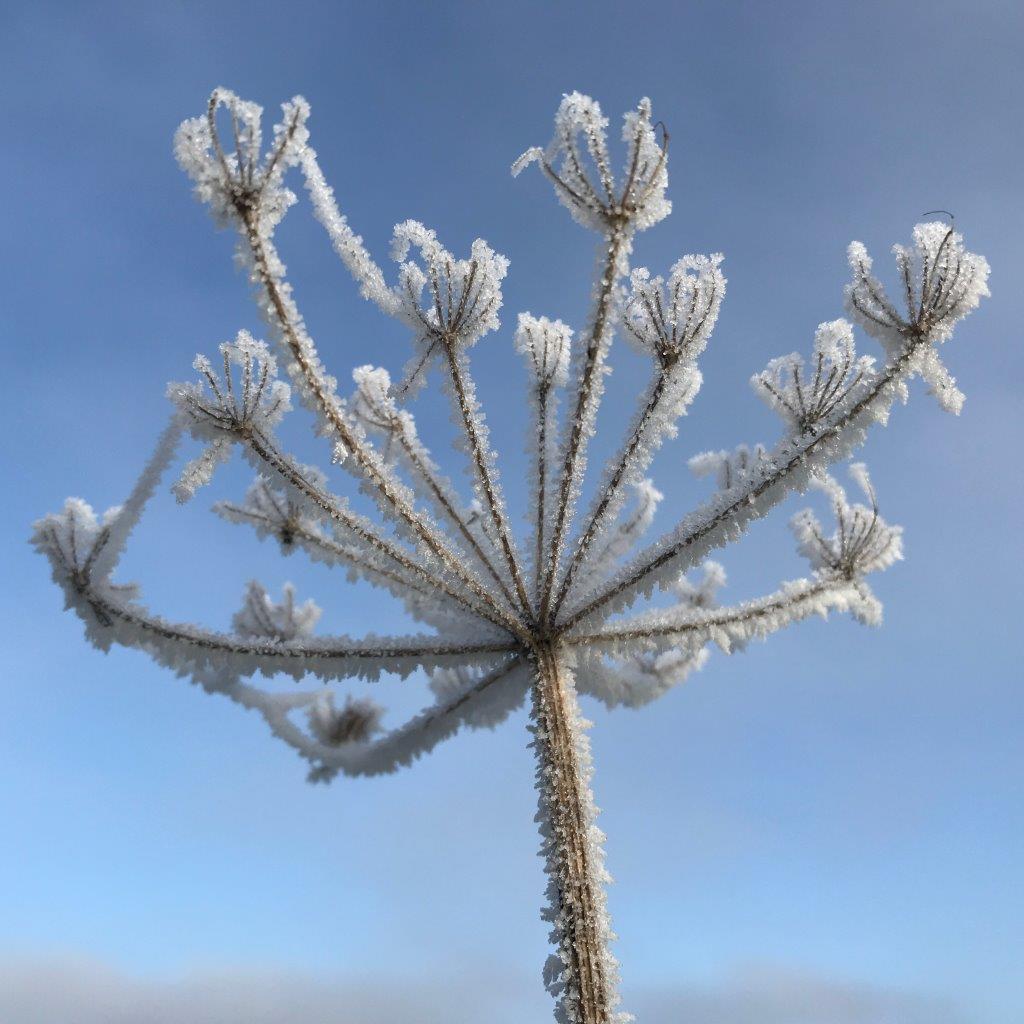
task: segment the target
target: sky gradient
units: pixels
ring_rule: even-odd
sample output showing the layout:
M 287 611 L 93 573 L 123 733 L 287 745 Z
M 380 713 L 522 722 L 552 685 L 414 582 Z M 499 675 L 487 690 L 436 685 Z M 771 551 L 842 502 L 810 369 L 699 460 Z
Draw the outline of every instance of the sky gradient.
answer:
M 9 655 L 0 686 L 0 1019 L 7 1024 L 278 1024 L 299 1019 L 335 1024 L 548 1020 L 551 1010 L 539 976 L 546 950 L 531 756 L 522 712 L 491 733 L 462 734 L 396 777 L 306 787 L 302 763 L 250 717 L 125 651 L 94 652 L 26 543 L 32 521 L 76 494 L 101 509 L 123 500 L 168 414 L 164 386 L 242 327 L 263 333 L 226 232 L 216 232 L 169 152 L 174 128 L 222 84 L 268 109 L 299 92 L 312 104 L 311 138 L 343 210 L 381 263 L 395 222 L 422 219 L 458 254 L 479 235 L 511 259 L 501 329 L 472 351 L 512 510 L 524 508 L 521 373 L 509 331 L 518 310 L 583 322 L 595 243 L 558 205 L 535 169 L 512 181 L 508 166 L 527 146 L 546 143 L 559 97 L 573 88 L 594 95 L 614 122 L 644 94 L 671 131 L 670 218 L 639 238 L 633 262 L 661 273 L 682 253 L 724 251 L 728 293 L 702 368 L 706 385 L 651 472 L 666 497 L 657 525 L 666 529 L 708 491 L 685 467 L 694 452 L 776 438 L 777 424 L 746 383 L 771 357 L 810 346 L 817 323 L 841 316 L 847 242 L 862 239 L 888 279 L 891 243 L 906 241 L 923 211 L 944 207 L 993 269 L 990 298 L 942 353 L 968 400 L 960 418 L 945 415 L 919 385 L 864 448 L 887 520 L 904 525 L 907 559 L 874 581 L 887 621 L 873 631 L 842 618 L 804 623 L 731 659 L 716 653 L 702 673 L 646 710 L 609 712 L 588 703 L 608 857 L 625 1007 L 647 1024 L 1012 1024 L 1023 1019 L 1024 755 L 1019 656 L 1022 443 L 1020 322 L 1023 13 L 1012 3 L 313 4 L 12 4 L 0 40 L 6 145 L 2 260 L 5 366 L 2 614 Z M 254 575 L 276 592 L 286 579 L 324 607 L 324 631 L 396 631 L 404 619 L 384 597 L 276 551 L 208 513 L 214 498 L 239 496 L 250 476 L 236 461 L 183 510 L 163 488 L 121 568 L 160 613 L 225 627 Z M 410 349 L 403 330 L 363 302 L 303 203 L 282 224 L 278 240 L 323 359 L 339 377 L 366 361 L 399 371 Z M 805 571 L 784 526 L 797 497 L 723 554 L 729 601 L 755 596 Z M 592 464 L 613 449 L 646 369 L 619 344 Z M 458 472 L 446 407 L 430 392 L 415 405 L 421 432 L 447 470 Z M 413 680 L 378 686 L 394 723 L 426 698 Z M 298 413 L 283 433 L 303 457 L 328 461 Z

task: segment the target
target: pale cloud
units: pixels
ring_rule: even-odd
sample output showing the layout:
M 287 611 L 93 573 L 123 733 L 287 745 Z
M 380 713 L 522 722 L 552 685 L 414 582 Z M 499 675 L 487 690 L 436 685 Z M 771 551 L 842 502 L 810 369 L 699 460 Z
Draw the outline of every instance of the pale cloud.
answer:
M 899 990 L 824 976 L 807 971 L 773 966 L 747 968 L 735 971 L 716 984 L 703 986 L 669 986 L 639 994 L 629 1007 L 640 1024 L 810 1024 L 966 1024 L 968 1018 L 954 1001 L 927 994 Z
M 378 976 L 331 980 L 287 972 L 237 968 L 193 973 L 169 981 L 133 977 L 95 962 L 68 957 L 26 958 L 0 959 L 0 1020 L 5 1024 L 324 1024 L 506 1024 L 550 1020 L 550 1005 L 536 978 L 466 965 L 466 970 L 423 982 Z M 640 1024 L 961 1024 L 968 1020 L 954 1004 L 936 997 L 833 979 L 808 972 L 773 967 L 740 969 L 714 985 L 673 985 L 631 993 L 628 1009 L 636 1014 Z

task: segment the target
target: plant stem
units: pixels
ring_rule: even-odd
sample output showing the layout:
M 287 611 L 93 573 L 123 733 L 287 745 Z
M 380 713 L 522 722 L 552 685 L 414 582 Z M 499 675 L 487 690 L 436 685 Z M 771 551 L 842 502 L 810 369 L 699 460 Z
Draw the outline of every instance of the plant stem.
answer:
M 542 850 L 548 877 L 548 906 L 544 916 L 552 925 L 552 938 L 558 949 L 545 974 L 549 990 L 559 999 L 564 1019 L 575 1024 L 613 1024 L 615 1017 L 617 965 L 609 949 L 611 933 L 605 904 L 602 835 L 595 825 L 596 811 L 589 782 L 591 773 L 589 747 L 572 676 L 552 648 L 541 648 L 536 655 L 536 675 L 533 687 L 533 731 L 536 756 Z

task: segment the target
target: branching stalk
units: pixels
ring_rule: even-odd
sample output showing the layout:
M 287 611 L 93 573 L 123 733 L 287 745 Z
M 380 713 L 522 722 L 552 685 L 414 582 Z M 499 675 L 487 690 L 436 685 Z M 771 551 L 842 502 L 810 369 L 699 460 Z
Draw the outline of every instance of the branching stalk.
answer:
M 364 476 L 371 483 L 393 512 L 417 534 L 425 545 L 466 588 L 472 592 L 511 628 L 519 628 L 488 592 L 478 584 L 451 553 L 444 542 L 413 509 L 370 455 L 365 442 L 356 435 L 324 389 L 323 383 L 310 362 L 271 269 L 270 244 L 263 239 L 259 231 L 254 212 L 246 208 L 243 212 L 246 233 L 258 278 L 266 293 L 278 325 L 307 385 L 315 398 L 321 412 L 328 420 Z
M 530 443 L 537 444 L 534 544 L 525 546 L 536 562 L 531 595 L 498 483 L 498 469 L 465 357 L 468 349 L 499 328 L 508 260 L 478 237 L 464 260 L 445 249 L 436 232 L 413 220 L 396 225 L 392 250 L 399 280 L 392 286 L 340 212 L 308 142 L 308 104 L 298 96 L 286 105 L 268 154 L 262 154 L 259 106 L 218 88 L 202 116 L 184 121 L 175 138 L 175 154 L 218 221 L 239 227 L 262 309 L 285 351 L 292 383 L 336 445 L 334 454 L 376 503 L 376 522 L 356 513 L 328 490 L 321 474 L 279 451 L 274 435 L 292 397 L 267 344 L 244 331 L 220 346 L 221 360 L 196 356 L 197 379 L 167 389 L 178 411 L 125 505 L 100 515 L 78 497 L 36 523 L 32 539 L 96 647 L 135 647 L 181 676 L 259 713 L 273 733 L 309 761 L 313 780 L 390 771 L 415 760 L 464 726 L 493 726 L 531 693 L 541 829 L 555 956 L 544 973 L 564 1024 L 620 1024 L 601 835 L 592 796 L 590 752 L 576 688 L 612 706 L 648 704 L 703 665 L 713 644 L 727 653 L 811 615 L 842 611 L 876 625 L 882 612 L 864 577 L 902 558 L 901 528 L 884 521 L 865 466 L 849 468 L 867 503 L 851 500 L 827 466 L 848 454 L 919 375 L 946 410 L 957 412 L 964 399 L 936 350 L 988 292 L 988 264 L 946 223 L 917 224 L 911 245 L 894 247 L 906 314 L 889 299 L 862 244 L 850 244 L 846 311 L 885 349 L 887 364 L 876 374 L 872 356 L 856 354 L 853 324 L 839 319 L 818 326 L 812 367 L 798 353 L 773 360 L 751 383 L 788 425 L 772 454 L 759 445 L 697 455 L 690 467 L 717 478 L 718 493 L 616 571 L 650 525 L 662 496 L 652 481 L 637 479 L 700 383 L 694 362 L 710 336 L 722 298 L 721 255 L 681 257 L 666 280 L 635 267 L 624 320 L 640 349 L 661 363 L 617 452 L 609 461 L 571 553 L 566 551 L 600 401 L 621 276 L 635 235 L 668 216 L 668 132 L 658 133 L 647 98 L 624 116 L 624 176 L 616 182 L 601 107 L 578 92 L 563 96 L 550 145 L 528 149 L 513 171 L 537 162 L 576 221 L 603 239 L 591 313 L 571 359 L 575 386 L 555 456 L 556 389 L 565 386 L 573 329 L 562 321 L 521 313 L 515 346 L 532 361 Z M 112 580 L 121 550 L 173 454 L 182 427 L 205 446 L 172 488 L 179 501 L 189 500 L 238 444 L 261 473 L 240 504 L 217 506 L 225 517 L 350 569 L 397 597 L 435 633 L 403 636 L 315 636 L 321 609 L 286 583 L 280 603 L 253 579 L 228 633 L 167 621 L 139 604 L 135 586 Z M 286 172 L 301 165 L 315 211 L 366 298 L 414 331 L 416 349 L 405 393 L 426 380 L 428 363 L 441 363 L 481 511 L 465 506 L 420 443 L 410 414 L 396 411 L 387 370 L 362 366 L 353 405 L 343 403 L 308 334 L 271 237 L 295 197 L 283 183 Z M 809 486 L 824 492 L 836 524 L 831 533 L 808 507 L 790 523 L 810 573 L 757 600 L 720 607 L 724 566 L 705 560 L 699 579 L 686 575 L 706 553 L 735 539 L 790 491 Z M 286 692 L 242 681 L 262 674 L 344 680 L 424 672 L 436 699 L 423 712 L 379 737 L 384 709 L 351 694 L 336 705 L 334 690 Z M 658 584 L 675 598 L 672 606 L 620 617 L 620 610 Z M 618 519 L 626 486 L 637 487 L 638 512 Z M 234 151 L 217 134 L 220 114 L 227 115 Z
M 875 402 L 883 392 L 901 377 L 918 349 L 929 342 L 926 336 L 911 335 L 902 353 L 882 371 L 868 391 L 827 427 L 809 439 L 805 436 L 793 439 L 791 444 L 797 450 L 770 474 L 752 477 L 752 484 L 715 515 L 702 520 L 699 526 L 648 559 L 643 551 L 636 560 L 640 565 L 614 583 L 559 625 L 559 632 L 563 633 L 619 596 L 634 587 L 685 550 L 745 512 L 749 513 L 758 498 L 774 487 L 785 482 L 813 456 L 839 435 Z M 755 510 L 753 515 L 765 515 L 769 509 Z
M 429 587 L 434 587 L 475 614 L 503 628 L 509 628 L 508 617 L 494 606 L 493 600 L 482 601 L 469 599 L 465 594 L 451 586 L 444 578 L 434 575 L 391 542 L 367 526 L 366 522 L 338 504 L 304 476 L 294 463 L 280 454 L 268 439 L 252 431 L 245 440 L 253 453 L 278 475 L 311 501 L 331 519 L 422 581 Z M 491 597 L 471 580 L 474 585 L 471 589 L 475 597 Z

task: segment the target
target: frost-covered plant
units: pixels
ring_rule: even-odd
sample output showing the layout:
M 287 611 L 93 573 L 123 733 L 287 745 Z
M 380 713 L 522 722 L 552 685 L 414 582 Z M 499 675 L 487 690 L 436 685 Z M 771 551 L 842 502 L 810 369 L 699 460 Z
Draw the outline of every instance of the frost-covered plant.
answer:
M 808 364 L 797 353 L 774 360 L 751 383 L 784 422 L 778 442 L 698 455 L 689 466 L 714 482 L 709 497 L 658 540 L 643 542 L 663 498 L 644 473 L 702 385 L 698 359 L 711 338 L 725 289 L 721 255 L 681 257 L 663 278 L 629 266 L 636 234 L 667 216 L 668 135 L 653 124 L 647 99 L 624 118 L 625 168 L 615 175 L 599 104 L 577 92 L 563 98 L 549 147 L 528 150 L 513 169 L 537 162 L 574 218 L 599 237 L 599 260 L 588 321 L 577 331 L 559 320 L 520 314 L 513 342 L 525 364 L 530 417 L 530 537 L 515 536 L 499 483 L 496 459 L 471 373 L 469 349 L 497 329 L 507 260 L 478 239 L 465 259 L 446 251 L 434 232 L 411 220 L 395 227 L 392 284 L 341 215 L 307 136 L 308 104 L 292 99 L 264 154 L 260 107 L 217 89 L 205 115 L 185 122 L 176 136 L 176 156 L 219 223 L 233 226 L 262 311 L 290 382 L 282 381 L 270 349 L 244 332 L 221 346 L 219 365 L 197 356 L 197 381 L 170 385 L 173 418 L 127 501 L 100 518 L 79 498 L 36 523 L 33 539 L 96 646 L 123 644 L 262 715 L 272 731 L 308 761 L 315 780 L 390 772 L 413 761 L 462 727 L 493 726 L 529 698 L 554 953 L 544 972 L 561 1021 L 603 1024 L 620 1019 L 604 887 L 607 880 L 592 794 L 589 745 L 576 694 L 587 693 L 609 705 L 645 705 L 703 666 L 713 645 L 727 653 L 806 617 L 844 610 L 870 624 L 881 616 L 865 577 L 901 557 L 901 531 L 883 521 L 864 466 L 850 467 L 869 504 L 852 504 L 828 468 L 851 453 L 920 374 L 946 408 L 957 411 L 963 399 L 936 351 L 987 292 L 988 266 L 950 225 L 918 224 L 910 247 L 895 247 L 899 286 L 894 299 L 876 278 L 863 245 L 851 244 L 848 312 L 883 345 L 883 362 L 856 353 L 852 324 L 839 319 L 819 326 Z M 144 607 L 135 587 L 112 582 L 125 543 L 186 431 L 205 446 L 173 488 L 186 501 L 234 449 L 250 460 L 258 475 L 243 500 L 214 506 L 222 517 L 390 592 L 427 631 L 407 636 L 315 636 L 319 609 L 287 588 L 278 604 L 254 581 L 228 632 L 168 621 Z M 285 184 L 285 174 L 299 171 L 318 217 L 364 297 L 411 329 L 412 355 L 398 385 L 380 367 L 357 367 L 354 394 L 342 398 L 307 330 L 275 245 L 274 230 L 296 197 Z M 800 551 L 810 560 L 810 574 L 747 603 L 719 604 L 725 571 L 705 558 L 793 493 L 813 486 L 827 494 L 836 526 L 831 534 L 809 510 L 792 520 Z M 572 528 L 615 333 L 650 359 L 650 379 L 578 525 Z M 382 732 L 380 707 L 348 696 L 339 706 L 331 689 L 271 690 L 254 678 L 282 673 L 326 681 L 425 672 L 435 701 L 405 724 Z M 331 489 L 326 474 L 289 456 L 274 433 L 294 394 L 315 416 L 331 456 L 377 504 L 379 518 L 361 516 Z M 451 401 L 473 492 L 465 496 L 440 473 L 405 403 L 432 373 Z M 658 588 L 670 599 L 645 612 L 626 611 Z

